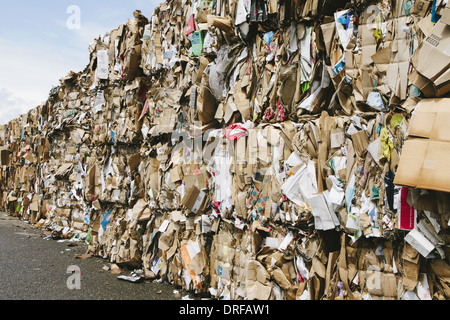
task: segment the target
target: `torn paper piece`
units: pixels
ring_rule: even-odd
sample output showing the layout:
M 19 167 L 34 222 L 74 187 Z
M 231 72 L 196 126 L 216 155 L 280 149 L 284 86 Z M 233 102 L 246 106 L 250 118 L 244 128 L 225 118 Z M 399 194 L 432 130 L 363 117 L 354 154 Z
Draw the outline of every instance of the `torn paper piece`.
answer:
M 434 250 L 435 246 L 416 228 L 412 230 L 411 230 L 404 238 L 406 242 L 407 242 L 423 256 L 425 257 L 427 256 Z

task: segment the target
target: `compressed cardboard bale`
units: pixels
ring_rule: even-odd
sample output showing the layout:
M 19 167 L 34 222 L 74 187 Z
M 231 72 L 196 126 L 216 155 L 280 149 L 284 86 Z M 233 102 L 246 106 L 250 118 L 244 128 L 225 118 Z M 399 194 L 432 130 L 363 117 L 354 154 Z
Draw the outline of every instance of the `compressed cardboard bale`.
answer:
M 422 298 L 427 278 L 437 282 L 435 297 L 446 297 L 448 287 L 440 264 L 446 253 L 449 213 L 441 186 L 437 188 L 436 178 L 428 185 L 407 184 L 404 179 L 408 151 L 417 155 L 417 148 L 409 148 L 408 124 L 424 117 L 421 97 L 435 97 L 446 91 L 445 63 L 427 69 L 426 51 L 439 56 L 441 44 L 429 47 L 436 34 L 444 35 L 439 43 L 445 43 L 448 5 L 431 8 L 431 2 L 381 1 L 355 7 L 348 1 L 337 3 L 314 1 L 293 3 L 270 1 L 257 12 L 258 1 L 252 1 L 248 9 L 243 2 L 201 2 L 198 7 L 173 0 L 159 5 L 148 20 L 137 10 L 130 20 L 92 42 L 87 68 L 81 73 L 70 72 L 49 95 L 48 102 L 0 128 L 3 204 L 14 214 L 51 229 L 56 238 L 76 232 L 90 244 L 93 252 L 123 266 L 142 267 L 149 278 L 159 277 L 184 288 L 226 299 L 386 299 L 401 298 L 407 289 Z M 438 116 L 442 121 L 426 127 L 443 133 L 446 116 Z M 341 237 L 341 242 L 329 240 L 331 232 Z M 402 243 L 403 255 L 398 255 L 397 241 Z M 424 267 L 427 261 L 437 268 L 431 271 Z M 405 218 L 415 220 L 405 228 Z M 400 276 L 404 288 L 397 287 Z M 300 270 L 301 278 L 294 271 L 294 266 Z

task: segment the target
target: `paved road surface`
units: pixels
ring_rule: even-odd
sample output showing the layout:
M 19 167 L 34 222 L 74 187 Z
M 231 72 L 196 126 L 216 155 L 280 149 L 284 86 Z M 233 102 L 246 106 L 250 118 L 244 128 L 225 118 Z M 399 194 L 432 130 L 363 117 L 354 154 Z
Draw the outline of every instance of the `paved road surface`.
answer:
M 35 229 L 27 223 L 0 213 L 0 300 L 178 300 L 174 292 L 175 288 L 171 284 L 160 282 L 152 282 L 134 283 L 117 279 L 117 275 L 112 275 L 110 271 L 98 272 L 105 266 L 109 266 L 108 261 L 97 257 L 82 259 L 74 257 L 86 252 L 86 247 L 80 242 L 75 246 L 69 246 L 70 242 L 59 242 L 55 240 L 46 240 L 42 230 Z M 73 265 L 79 266 L 81 272 L 80 289 L 70 290 L 67 285 L 68 280 L 71 276 L 66 270 Z M 121 275 L 129 275 L 129 270 Z M 68 283 L 77 284 L 73 280 Z M 179 290 L 181 295 L 187 295 Z

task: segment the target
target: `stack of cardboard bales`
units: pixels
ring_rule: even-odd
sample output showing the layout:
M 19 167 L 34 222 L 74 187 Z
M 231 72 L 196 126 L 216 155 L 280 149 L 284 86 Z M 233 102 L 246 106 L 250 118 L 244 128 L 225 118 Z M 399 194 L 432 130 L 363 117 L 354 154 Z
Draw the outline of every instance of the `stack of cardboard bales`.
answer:
M 325 0 L 287 1 L 227 1 L 188 0 L 163 2 L 148 19 L 138 10 L 127 23 L 97 39 L 89 47 L 91 60 L 84 71 L 67 75 L 51 93 L 47 102 L 3 126 L 1 134 L 3 209 L 51 232 L 54 238 L 77 238 L 87 242 L 92 252 L 124 268 L 142 268 L 147 278 L 160 278 L 185 289 L 223 299 L 450 299 L 449 237 L 449 173 L 445 162 L 449 154 L 446 122 L 448 117 L 450 5 L 438 0 L 329 1 Z

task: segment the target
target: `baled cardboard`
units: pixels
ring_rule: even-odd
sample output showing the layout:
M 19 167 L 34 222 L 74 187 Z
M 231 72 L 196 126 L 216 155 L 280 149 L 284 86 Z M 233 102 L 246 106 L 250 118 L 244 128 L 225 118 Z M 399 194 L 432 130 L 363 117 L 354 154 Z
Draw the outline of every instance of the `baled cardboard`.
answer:
M 401 156 L 395 178 L 394 183 L 398 185 L 449 192 L 450 188 L 448 181 L 450 170 L 444 163 L 450 154 L 450 132 L 445 124 L 450 120 L 446 106 L 449 100 L 446 98 L 437 98 L 435 99 L 424 99 L 419 102 L 415 109 L 413 117 L 408 128 L 409 138 L 405 143 Z
M 72 231 L 89 243 L 90 252 L 127 268 L 142 268 L 149 279 L 157 277 L 188 290 L 206 293 L 220 299 L 400 299 L 405 290 L 426 299 L 427 281 L 439 299 L 450 294 L 443 255 L 448 227 L 447 193 L 417 187 L 444 189 L 448 137 L 446 107 L 438 108 L 423 97 L 437 97 L 445 92 L 448 79 L 443 58 L 428 68 L 422 56 L 443 57 L 447 49 L 440 46 L 447 41 L 448 8 L 431 1 L 393 1 L 361 2 L 356 6 L 331 2 L 309 1 L 299 4 L 270 0 L 267 5 L 253 0 L 248 9 L 243 1 L 202 1 L 198 3 L 171 1 L 161 4 L 148 21 L 139 11 L 126 23 L 89 45 L 90 60 L 85 72 L 69 73 L 50 94 L 48 102 L 0 128 L 2 159 L 1 177 L 3 209 L 53 231 L 54 237 L 69 237 Z M 435 48 L 430 47 L 436 36 L 444 35 Z M 184 129 L 187 133 L 180 142 L 176 137 Z M 236 128 L 244 128 L 236 135 L 229 132 Z M 395 186 L 394 176 L 404 182 Z M 282 24 L 272 24 L 274 17 Z

